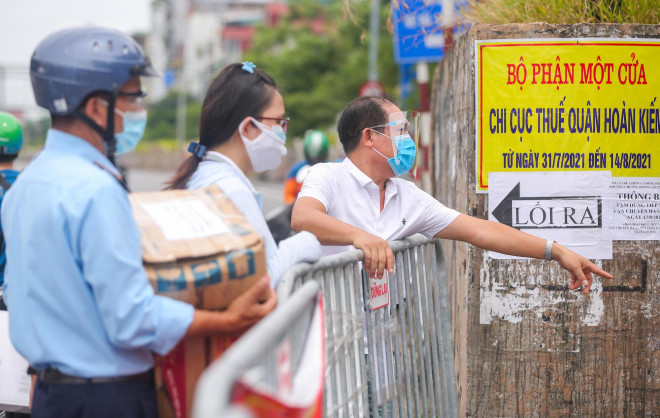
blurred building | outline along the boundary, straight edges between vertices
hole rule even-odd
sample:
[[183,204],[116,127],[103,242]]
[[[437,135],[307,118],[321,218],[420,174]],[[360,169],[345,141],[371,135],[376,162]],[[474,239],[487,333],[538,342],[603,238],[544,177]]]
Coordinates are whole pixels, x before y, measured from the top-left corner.
[[183,90],[201,100],[210,81],[220,68],[230,63],[240,61],[243,53],[250,46],[258,24],[277,25],[281,16],[289,10],[285,3],[269,0],[157,0],[152,3],[152,26],[145,40],[145,47],[155,66],[164,72],[164,77],[146,80],[151,99],[156,101],[164,97],[170,89]]

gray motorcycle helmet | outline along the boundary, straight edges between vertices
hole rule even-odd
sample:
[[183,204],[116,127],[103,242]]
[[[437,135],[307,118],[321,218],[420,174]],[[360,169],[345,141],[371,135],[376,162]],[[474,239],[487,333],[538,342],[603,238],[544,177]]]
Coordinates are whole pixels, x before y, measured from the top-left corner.
[[82,27],[62,30],[49,35],[36,47],[31,59],[30,74],[36,102],[40,106],[48,110],[55,115],[70,115],[90,93],[101,91],[116,94],[120,87],[132,77],[141,76],[155,76],[159,75],[141,49],[137,42],[127,35],[113,29],[90,27]]
[[[30,73],[35,99],[38,105],[48,110],[53,115],[72,115],[82,120],[98,132],[107,144],[107,153],[112,162],[114,155],[114,108],[117,92],[129,79],[139,76],[158,76],[159,74],[152,66],[149,59],[145,56],[137,42],[129,36],[113,29],[94,27],[77,27],[58,31],[48,36],[36,47],[31,58]],[[104,130],[79,109],[88,96],[99,91],[109,93],[108,129]]]

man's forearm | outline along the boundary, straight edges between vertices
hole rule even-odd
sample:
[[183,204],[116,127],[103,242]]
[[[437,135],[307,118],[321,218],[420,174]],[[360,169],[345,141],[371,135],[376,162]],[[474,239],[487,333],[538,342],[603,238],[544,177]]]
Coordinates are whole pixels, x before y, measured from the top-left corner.
[[352,245],[356,234],[360,232],[358,228],[334,218],[319,210],[296,205],[293,210],[291,227],[297,232],[304,231],[308,231],[315,235],[322,245]]
[[544,258],[546,240],[527,234],[515,229],[499,223],[468,216],[469,215],[460,215],[455,221],[442,231],[435,235],[439,238],[445,238],[463,241],[484,249],[506,254],[523,257],[536,258],[540,259]]
[[520,231],[499,223],[489,221],[485,221],[488,227],[479,235],[479,239],[471,243],[482,248],[506,254],[523,257],[542,259],[544,258],[546,240]]
[[204,337],[221,334],[229,334],[242,331],[242,327],[237,318],[229,311],[210,311],[195,309],[193,320],[186,333],[183,338]]

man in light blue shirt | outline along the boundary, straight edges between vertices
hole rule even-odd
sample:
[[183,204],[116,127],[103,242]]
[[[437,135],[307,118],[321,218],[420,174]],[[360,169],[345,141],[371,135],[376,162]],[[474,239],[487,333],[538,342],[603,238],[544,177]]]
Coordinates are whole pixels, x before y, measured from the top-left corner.
[[129,150],[140,140],[146,120],[139,76],[153,75],[153,69],[135,41],[120,32],[97,28],[77,28],[54,33],[41,42],[32,56],[31,75],[37,103],[50,111],[52,122],[43,151],[30,164],[7,194],[2,205],[2,220],[7,246],[7,263],[3,288],[10,315],[10,337],[15,347],[37,371],[32,417],[156,417],[155,392],[152,379],[153,353],[166,354],[182,339],[244,330],[273,309],[276,302],[266,277],[235,301],[223,312],[200,311],[185,303],[154,294],[142,266],[139,230],[134,222],[123,179],[113,164],[114,150]]

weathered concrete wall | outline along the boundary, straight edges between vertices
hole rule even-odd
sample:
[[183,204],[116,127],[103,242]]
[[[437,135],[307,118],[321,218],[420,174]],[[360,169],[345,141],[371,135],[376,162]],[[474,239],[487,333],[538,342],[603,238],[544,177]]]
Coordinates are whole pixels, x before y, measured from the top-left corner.
[[[444,245],[451,285],[455,355],[461,416],[653,416],[660,416],[660,248],[658,241],[614,241],[612,258],[598,263],[614,275],[615,281],[606,280],[587,296],[566,289],[570,277],[555,262],[498,260],[489,259],[486,252],[466,244],[447,241]],[[476,25],[457,40],[434,76],[432,107],[434,119],[433,138],[434,194],[441,202],[462,212],[482,218],[488,218],[487,195],[475,194],[475,122],[474,39],[609,37],[660,38],[660,25],[552,25],[535,23],[519,25]],[[522,285],[530,293],[554,299],[554,309],[544,310],[542,306],[519,306],[520,321],[496,318],[489,324],[480,324],[481,303],[496,286],[506,296],[507,289]]]

